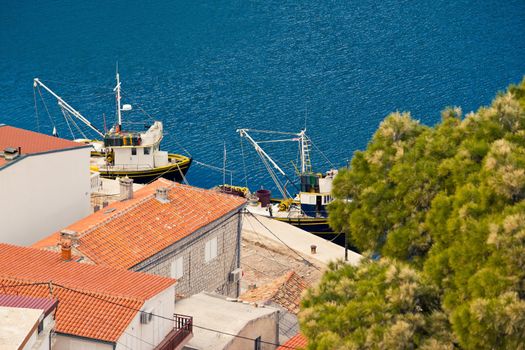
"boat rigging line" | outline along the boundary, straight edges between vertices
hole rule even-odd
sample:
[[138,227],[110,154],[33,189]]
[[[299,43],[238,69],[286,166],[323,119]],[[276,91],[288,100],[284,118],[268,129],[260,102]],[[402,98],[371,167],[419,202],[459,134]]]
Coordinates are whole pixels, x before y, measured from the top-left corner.
[[[94,131],[100,136],[104,137],[104,134],[91,124],[92,123],[88,120],[79,112],[72,107],[37,78],[35,78],[33,86],[38,89],[43,102],[47,110],[47,107],[43,99],[41,92],[40,87],[44,88],[48,92],[57,99],[59,106],[63,109],[65,109],[75,117],[81,121],[90,128]],[[50,116],[49,110],[48,113]]]
[[[306,141],[303,129],[299,134],[295,133],[274,131],[253,129],[239,129],[236,131],[240,134],[241,138],[246,138],[253,146],[263,163],[283,198],[290,198],[292,197],[286,188],[287,183],[291,183],[298,192],[300,190],[295,183],[288,176],[277,163],[261,148],[260,143],[277,142],[294,142],[299,141],[303,145]],[[290,139],[271,140],[261,141],[255,141],[248,132],[262,133],[265,134],[292,135],[296,137]],[[280,173],[287,181],[284,185],[277,177],[276,171]],[[302,157],[307,156],[308,150],[308,146],[302,146]],[[305,171],[304,166],[302,171]],[[243,160],[244,158],[244,151],[243,153]]]
[[42,102],[48,115],[49,121],[50,119],[51,125],[53,126],[54,134],[56,130],[56,125],[50,113],[44,98],[43,97],[41,90],[38,87],[38,92],[40,96]]
[[72,139],[75,139],[75,136],[73,132],[69,123],[67,112],[63,109],[61,109],[63,115],[69,130],[71,134]]
[[308,136],[309,141],[323,157],[330,165],[333,169],[337,168],[330,160],[321,150]]

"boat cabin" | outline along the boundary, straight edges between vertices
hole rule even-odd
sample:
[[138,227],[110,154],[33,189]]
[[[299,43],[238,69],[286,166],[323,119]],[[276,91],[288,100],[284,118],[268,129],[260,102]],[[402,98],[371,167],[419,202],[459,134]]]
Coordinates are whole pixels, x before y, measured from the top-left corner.
[[157,121],[144,133],[134,132],[119,132],[111,131],[104,136],[104,146],[106,149],[106,160],[108,164],[114,168],[120,168],[124,170],[138,170],[142,169],[145,170],[168,165],[168,152],[159,150],[160,143],[162,139],[162,123]]
[[331,170],[324,175],[322,174],[313,174],[313,173],[301,175],[301,191],[299,194],[299,200],[301,204],[301,209],[306,215],[314,217],[327,217],[328,215],[326,207],[333,199],[331,195],[333,179],[337,173],[337,170]]

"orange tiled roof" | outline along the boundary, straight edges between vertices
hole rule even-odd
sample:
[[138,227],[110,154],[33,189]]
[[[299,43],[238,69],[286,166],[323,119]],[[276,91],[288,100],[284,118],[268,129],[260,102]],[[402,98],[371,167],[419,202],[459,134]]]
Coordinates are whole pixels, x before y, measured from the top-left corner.
[[[43,134],[27,130],[5,125],[0,125],[0,151],[2,151],[8,147],[12,147],[16,148],[21,147],[21,151],[22,155],[41,153],[45,152],[70,149],[74,148],[87,147],[86,145],[71,141]],[[3,157],[0,157],[0,168],[7,163]]]
[[307,338],[303,335],[300,333],[293,337],[283,344],[276,350],[286,350],[291,348],[300,349],[305,349],[308,344]]
[[252,302],[272,301],[280,305],[292,313],[297,314],[299,310],[302,292],[310,286],[308,284],[303,278],[293,271],[291,271],[266,285],[265,285],[246,292],[239,298],[245,301]]
[[[174,284],[175,280],[168,278],[123,270],[118,270],[106,267],[63,261],[58,253],[4,244],[0,244],[0,290],[2,294],[58,298],[59,304],[56,314],[56,332],[113,342],[118,340],[136,314],[136,309],[140,309],[145,301],[165,290]],[[54,282],[51,291],[48,285],[26,285],[35,282]],[[17,287],[7,287],[15,285],[25,285]]]
[[[80,234],[79,245],[76,249],[90,260],[97,264],[120,268],[128,269],[152,256],[190,234],[242,206],[246,203],[243,198],[180,184],[164,179],[160,179],[134,192],[134,199],[113,203],[103,209],[71,225],[66,229],[75,231]],[[35,249],[56,246],[59,236],[58,232],[34,244]],[[156,189],[160,187],[167,187],[169,203],[161,203],[155,197]]]

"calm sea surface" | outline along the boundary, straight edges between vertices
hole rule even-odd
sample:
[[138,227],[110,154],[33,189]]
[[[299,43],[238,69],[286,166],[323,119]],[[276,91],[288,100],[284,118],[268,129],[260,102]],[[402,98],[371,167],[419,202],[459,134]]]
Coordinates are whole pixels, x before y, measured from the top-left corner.
[[[35,115],[32,79],[37,76],[102,129],[104,113],[109,124],[115,120],[113,89],[115,66],[118,60],[124,92],[124,101],[134,105],[134,112],[125,116],[129,122],[140,122],[144,117],[138,107],[164,122],[167,133],[162,147],[183,154],[185,149],[198,161],[222,168],[224,145],[227,150],[227,168],[234,170],[234,182],[244,184],[243,158],[237,128],[275,129],[285,131],[299,131],[305,124],[314,142],[336,166],[343,166],[355,150],[364,148],[381,120],[391,111],[406,110],[426,124],[432,125],[439,120],[439,113],[445,106],[458,105],[466,112],[489,103],[497,91],[520,81],[525,73],[525,0],[493,1],[368,1],[229,1],[64,1],[0,1],[0,122],[51,134],[52,124],[38,95],[39,119]],[[251,189],[270,184],[265,171],[252,148],[244,141],[245,164]],[[195,163],[187,176],[191,184],[207,188],[222,182],[222,174]],[[298,149],[292,144],[274,144],[269,149],[279,162],[290,169],[290,161],[296,159]],[[50,113],[62,137],[71,137],[55,101],[44,95]],[[319,171],[329,167],[319,154],[313,153],[314,164]]]

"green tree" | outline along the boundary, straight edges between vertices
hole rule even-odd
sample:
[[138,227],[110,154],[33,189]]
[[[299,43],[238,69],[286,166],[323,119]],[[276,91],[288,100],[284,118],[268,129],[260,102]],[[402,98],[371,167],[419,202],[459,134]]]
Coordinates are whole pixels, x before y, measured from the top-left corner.
[[[377,262],[366,260],[360,268],[344,267],[338,264],[332,266],[319,286],[307,295],[301,317],[302,328],[312,343],[311,349],[389,348],[394,346],[392,339],[403,348],[438,348],[457,347],[467,349],[525,349],[525,197],[525,80],[498,95],[491,105],[463,117],[460,108],[448,108],[442,111],[442,121],[433,127],[422,126],[407,113],[393,113],[385,119],[364,151],[356,152],[349,168],[341,171],[335,180],[333,194],[336,199],[329,209],[331,227],[347,233],[352,245],[381,257]],[[389,296],[401,294],[407,284],[417,291],[415,299],[404,299],[412,308],[402,308]],[[404,272],[398,279],[390,279],[389,267]],[[420,296],[433,302],[420,305]]]
[[439,291],[424,280],[420,273],[406,264],[386,258],[376,262],[366,259],[357,267],[336,263],[331,265],[318,286],[308,291],[302,303],[302,310],[300,314],[301,330],[309,339],[308,349],[328,350],[341,349],[410,349],[416,347],[427,349],[452,349],[454,340],[450,332],[446,315],[440,311]]

